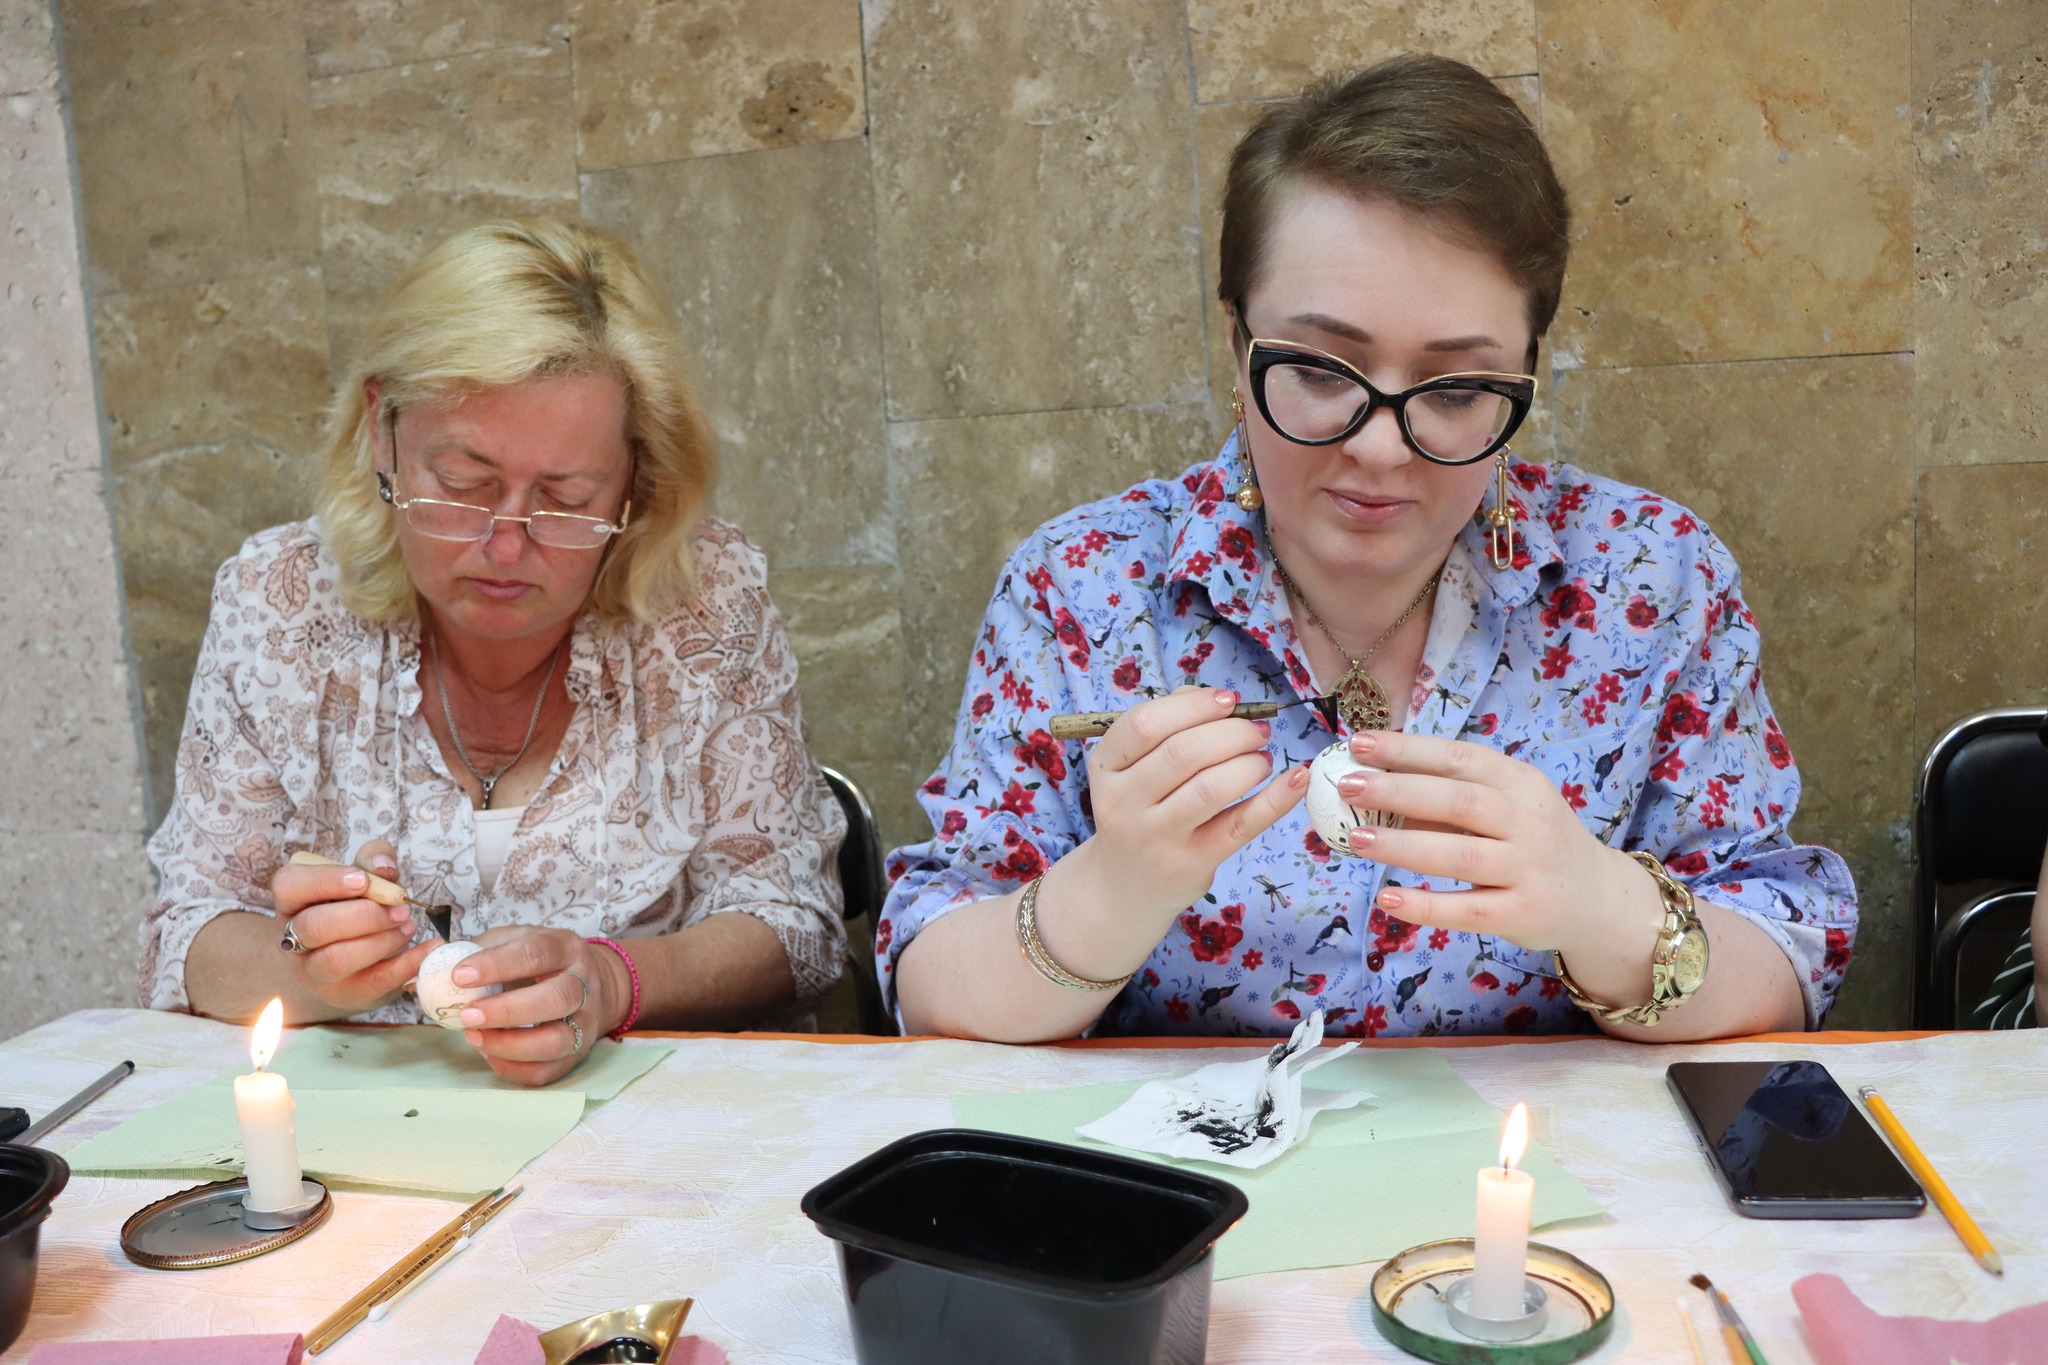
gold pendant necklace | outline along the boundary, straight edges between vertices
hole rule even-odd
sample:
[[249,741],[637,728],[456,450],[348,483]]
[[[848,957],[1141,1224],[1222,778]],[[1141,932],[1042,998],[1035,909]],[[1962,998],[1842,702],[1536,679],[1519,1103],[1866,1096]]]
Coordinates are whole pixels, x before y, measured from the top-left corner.
[[1391,708],[1384,689],[1364,666],[1423,604],[1437,586],[1443,571],[1441,565],[1397,619],[1360,655],[1353,657],[1343,646],[1275,556],[1273,563],[1282,585],[1306,610],[1310,620],[1348,663],[1347,670],[1336,679],[1334,686],[1338,708],[1350,733],[1387,729],[1392,719]]

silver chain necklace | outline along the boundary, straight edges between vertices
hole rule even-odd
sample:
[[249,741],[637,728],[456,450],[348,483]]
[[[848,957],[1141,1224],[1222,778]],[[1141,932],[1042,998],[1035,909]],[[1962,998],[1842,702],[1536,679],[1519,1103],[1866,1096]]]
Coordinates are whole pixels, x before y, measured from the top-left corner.
[[550,681],[568,637],[564,637],[552,655],[535,701],[524,740],[515,755],[492,776],[486,777],[480,772],[466,751],[454,718],[445,686],[437,639],[431,633],[427,638],[431,649],[434,677],[445,721],[458,756],[481,788],[482,798],[480,809],[490,811],[495,785],[517,765],[529,748],[535,735]]

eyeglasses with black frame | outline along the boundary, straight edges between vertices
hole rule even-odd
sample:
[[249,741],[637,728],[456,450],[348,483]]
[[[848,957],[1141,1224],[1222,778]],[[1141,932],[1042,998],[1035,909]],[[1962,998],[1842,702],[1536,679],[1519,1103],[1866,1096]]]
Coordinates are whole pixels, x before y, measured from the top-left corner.
[[[400,496],[394,489],[390,476],[380,469],[376,473],[380,497],[404,515],[409,526],[421,535],[438,540],[466,543],[487,540],[499,522],[521,523],[534,543],[552,548],[586,550],[602,548],[612,536],[623,532],[628,524],[632,505],[629,497],[624,503],[616,521],[568,513],[539,510],[524,516],[500,515],[483,506],[446,500]],[[397,450],[395,407],[391,412],[388,425],[395,472]]]
[[1392,408],[1409,447],[1433,463],[1455,466],[1481,461],[1503,449],[1528,414],[1539,383],[1534,375],[1486,371],[1456,372],[1438,376],[1391,395],[1376,388],[1362,372],[1341,358],[1299,343],[1254,337],[1249,344],[1248,371],[1254,403],[1268,424],[1284,438],[1306,447],[1341,443],[1359,430],[1380,407]]

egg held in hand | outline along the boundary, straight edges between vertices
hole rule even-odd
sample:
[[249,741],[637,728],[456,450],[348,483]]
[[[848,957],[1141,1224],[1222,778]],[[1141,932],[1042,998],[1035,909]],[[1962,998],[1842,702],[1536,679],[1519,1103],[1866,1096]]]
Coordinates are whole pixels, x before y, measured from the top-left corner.
[[473,1002],[503,992],[500,984],[459,987],[452,980],[453,970],[463,961],[483,949],[475,943],[464,941],[444,944],[431,952],[420,966],[415,983],[415,993],[428,1020],[451,1030],[460,1030],[463,1026],[459,1021],[462,1010]]
[[1360,856],[1351,846],[1348,836],[1351,830],[1361,827],[1395,828],[1399,818],[1378,810],[1351,806],[1339,793],[1338,782],[1352,773],[1374,773],[1385,771],[1362,763],[1351,754],[1348,741],[1340,740],[1321,752],[1312,763],[1306,802],[1313,826],[1324,843],[1341,855]]

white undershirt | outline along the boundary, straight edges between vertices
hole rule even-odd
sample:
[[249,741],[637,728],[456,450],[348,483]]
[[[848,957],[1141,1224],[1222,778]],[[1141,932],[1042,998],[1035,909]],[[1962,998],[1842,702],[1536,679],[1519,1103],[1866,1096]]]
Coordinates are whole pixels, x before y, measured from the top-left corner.
[[526,810],[526,807],[474,811],[477,831],[476,860],[480,887],[487,892],[492,891],[508,857],[514,833]]

